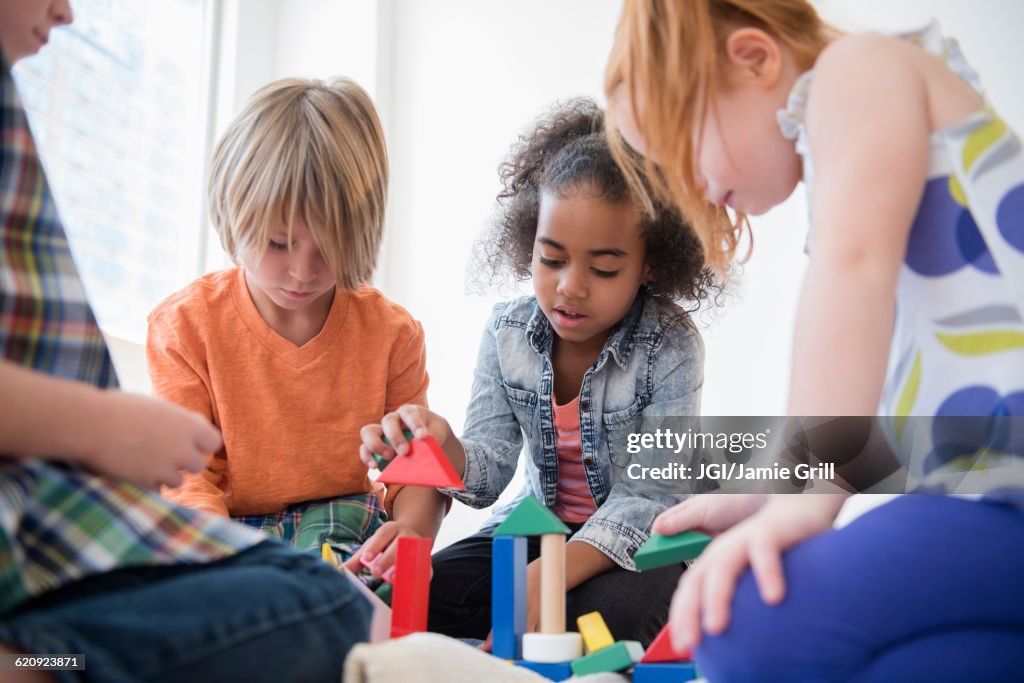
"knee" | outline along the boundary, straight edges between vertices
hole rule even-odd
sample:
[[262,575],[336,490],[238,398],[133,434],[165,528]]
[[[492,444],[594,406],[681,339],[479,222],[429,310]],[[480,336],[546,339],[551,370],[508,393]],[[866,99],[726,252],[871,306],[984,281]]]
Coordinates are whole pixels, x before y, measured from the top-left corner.
[[766,605],[761,599],[749,569],[739,580],[732,605],[730,621],[726,631],[716,637],[705,633],[695,653],[701,671],[709,680],[734,682],[755,681],[761,683],[774,680],[790,680],[785,672],[789,670],[784,660],[793,647],[791,628],[785,624],[785,612],[780,607]]

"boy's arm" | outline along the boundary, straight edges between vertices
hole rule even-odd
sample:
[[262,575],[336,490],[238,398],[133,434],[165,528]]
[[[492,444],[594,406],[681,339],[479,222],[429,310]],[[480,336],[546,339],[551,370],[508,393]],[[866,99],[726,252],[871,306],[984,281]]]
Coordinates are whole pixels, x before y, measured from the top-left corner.
[[[200,414],[210,421],[214,421],[213,407],[207,384],[198,372],[184,341],[176,332],[173,325],[157,313],[150,317],[146,346],[148,367],[154,394],[159,397]],[[164,496],[180,504],[226,516],[230,514],[226,502],[228,484],[224,452],[221,450],[208,456],[201,471],[185,475],[179,487],[161,489]]]
[[200,416],[170,404],[143,396],[99,389],[87,384],[54,377],[0,360],[0,453],[9,458],[48,457],[77,462],[92,469],[149,488],[180,483],[182,469],[194,472],[202,468],[204,453],[220,447],[220,433]]

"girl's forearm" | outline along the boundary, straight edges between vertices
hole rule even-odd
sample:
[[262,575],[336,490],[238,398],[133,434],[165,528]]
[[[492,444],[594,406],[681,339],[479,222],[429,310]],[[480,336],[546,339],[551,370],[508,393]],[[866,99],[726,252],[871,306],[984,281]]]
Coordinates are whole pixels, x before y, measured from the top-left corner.
[[424,537],[435,538],[445,515],[446,505],[446,498],[434,488],[415,486],[404,486],[395,497],[393,507],[395,521],[407,525]]
[[[610,570],[617,566],[613,560],[592,545],[581,541],[571,541],[566,544],[566,556],[565,560],[566,576],[566,591],[571,590],[593,577]],[[537,558],[528,565],[528,586],[539,595],[540,586],[541,558]]]
[[581,541],[570,541],[566,546],[566,589],[571,590],[593,577],[608,571],[616,567],[616,563],[601,551],[588,543]]

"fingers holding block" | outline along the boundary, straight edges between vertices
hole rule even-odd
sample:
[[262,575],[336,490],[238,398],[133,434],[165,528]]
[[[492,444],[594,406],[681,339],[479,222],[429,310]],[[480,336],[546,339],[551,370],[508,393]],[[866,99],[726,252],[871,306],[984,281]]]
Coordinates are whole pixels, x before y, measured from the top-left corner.
[[672,536],[665,536],[656,532],[651,534],[650,538],[636,552],[633,558],[638,570],[647,570],[695,559],[711,541],[710,536],[690,531]]
[[410,450],[406,455],[395,457],[378,478],[378,482],[386,484],[400,484],[465,490],[465,484],[454,469],[444,451],[431,435],[410,441]]

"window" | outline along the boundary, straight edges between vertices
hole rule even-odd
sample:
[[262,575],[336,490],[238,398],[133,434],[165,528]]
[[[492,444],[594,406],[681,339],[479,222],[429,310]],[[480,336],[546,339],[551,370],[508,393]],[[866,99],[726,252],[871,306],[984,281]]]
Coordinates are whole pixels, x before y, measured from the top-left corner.
[[15,74],[77,262],[101,326],[108,333],[139,343],[145,339],[145,317],[155,304],[200,274],[205,220],[203,204],[208,99],[211,0],[75,0],[75,23],[52,32],[50,44],[39,54],[18,64]]

